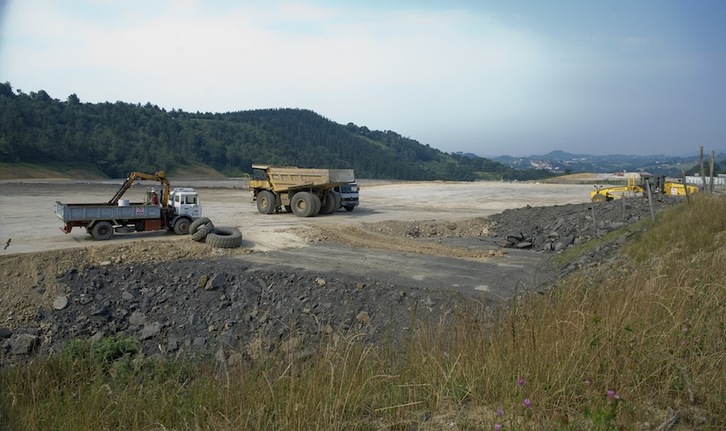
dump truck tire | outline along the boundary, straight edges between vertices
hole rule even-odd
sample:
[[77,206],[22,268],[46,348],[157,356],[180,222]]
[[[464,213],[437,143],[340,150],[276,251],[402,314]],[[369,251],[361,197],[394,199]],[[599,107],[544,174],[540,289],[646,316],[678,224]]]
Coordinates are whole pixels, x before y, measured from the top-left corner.
[[91,230],[91,235],[97,240],[107,240],[113,237],[114,232],[113,227],[111,223],[107,221],[101,221],[94,224]]
[[263,214],[270,214],[274,213],[276,205],[276,200],[275,196],[272,192],[265,190],[259,192],[256,199],[258,211]]
[[202,217],[197,219],[191,223],[189,230],[192,240],[199,242],[203,241],[206,237],[214,228],[214,226],[210,219],[206,217]]
[[314,206],[312,214],[309,216],[314,216],[319,215],[322,204],[320,197],[315,194],[311,194]]
[[337,194],[333,191],[326,192],[322,201],[320,212],[322,214],[332,214],[338,207],[340,202],[336,197]]
[[601,194],[602,193],[596,193],[591,199],[592,202],[595,203],[600,203],[607,200],[605,195]]
[[206,236],[206,243],[212,247],[219,248],[234,248],[239,247],[242,243],[242,236],[240,231],[236,229],[227,227],[217,227]]
[[293,197],[291,201],[292,212],[299,217],[309,217],[315,215],[316,206],[314,198],[315,196],[308,192],[297,192]]
[[174,224],[173,231],[178,235],[185,235],[189,233],[190,231],[190,225],[191,223],[189,219],[185,218],[179,218]]

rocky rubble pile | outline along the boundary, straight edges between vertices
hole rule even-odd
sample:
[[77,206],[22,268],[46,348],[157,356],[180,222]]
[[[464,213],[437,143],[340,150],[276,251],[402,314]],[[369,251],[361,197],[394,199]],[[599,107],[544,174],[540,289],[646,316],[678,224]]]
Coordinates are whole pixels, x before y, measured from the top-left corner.
[[[507,210],[489,218],[494,224],[492,229],[500,239],[499,245],[508,248],[530,249],[535,251],[552,252],[559,252],[571,246],[576,246],[594,238],[602,237],[608,233],[647,217],[651,217],[650,206],[646,198],[631,198],[593,204],[574,204],[544,207],[529,207]],[[653,201],[653,209],[657,212],[676,200],[670,198],[662,197]]]
[[169,358],[213,354],[221,361],[235,361],[277,349],[298,357],[310,354],[319,340],[352,337],[363,342],[398,341],[410,334],[413,319],[441,319],[459,308],[477,306],[470,298],[444,291],[422,291],[413,287],[384,285],[379,282],[345,275],[284,272],[249,271],[241,258],[220,257],[206,260],[183,260],[153,264],[93,266],[82,269],[71,268],[59,277],[64,288],[50,309],[38,310],[34,325],[15,329],[0,328],[3,363],[25,361],[32,352],[43,355],[59,351],[68,340],[78,337],[98,339],[119,334],[138,337],[145,355]]
[[[595,238],[601,238],[609,233],[645,218],[651,217],[651,205],[645,197],[637,197],[593,204],[591,203],[544,207],[527,207],[519,209],[507,210],[490,218],[493,224],[492,231],[499,239],[500,247],[526,249],[541,252],[560,252]],[[560,275],[565,275],[577,270],[586,270],[613,260],[619,247],[628,240],[629,234],[625,233],[620,236],[603,243],[580,256],[577,261],[567,264],[559,270]],[[680,198],[660,195],[653,198],[653,212],[657,213],[672,204],[682,202]]]

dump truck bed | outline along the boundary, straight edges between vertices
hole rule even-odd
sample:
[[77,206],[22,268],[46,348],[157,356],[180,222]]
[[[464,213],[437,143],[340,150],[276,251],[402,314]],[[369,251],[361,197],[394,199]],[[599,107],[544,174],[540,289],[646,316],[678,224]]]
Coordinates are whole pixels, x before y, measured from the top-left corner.
[[354,169],[312,169],[288,167],[282,167],[264,166],[268,173],[269,182],[272,184],[274,190],[278,192],[283,192],[291,189],[317,187],[333,187],[355,181]]
[[161,208],[157,205],[149,205],[137,203],[132,203],[123,206],[104,204],[66,204],[56,201],[55,210],[56,216],[66,223],[71,222],[102,220],[121,220],[144,219],[159,219],[161,216]]

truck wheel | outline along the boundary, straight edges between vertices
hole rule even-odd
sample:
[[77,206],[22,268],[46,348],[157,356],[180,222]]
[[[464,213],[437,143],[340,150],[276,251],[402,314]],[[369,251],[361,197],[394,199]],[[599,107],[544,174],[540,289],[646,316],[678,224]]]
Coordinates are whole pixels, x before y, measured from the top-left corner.
[[312,198],[313,200],[314,208],[310,216],[315,216],[319,214],[322,205],[320,197],[315,194],[311,193]]
[[339,207],[339,202],[336,198],[336,193],[332,191],[326,192],[322,201],[320,212],[322,214],[331,214]]
[[203,241],[206,237],[214,228],[214,226],[210,219],[206,217],[201,217],[192,222],[190,226],[189,231],[191,235],[192,240],[199,242]]
[[274,213],[276,205],[276,200],[275,195],[271,192],[267,190],[263,190],[258,194],[256,199],[258,211],[263,214],[270,214]]
[[594,203],[600,203],[606,200],[606,196],[600,193],[598,193],[593,196],[592,195],[591,201]]
[[219,248],[235,248],[240,246],[242,242],[242,236],[240,231],[236,229],[227,227],[218,227],[206,236],[206,243],[212,247]]
[[113,227],[111,223],[106,221],[97,222],[92,228],[91,235],[97,240],[107,240],[113,237],[114,232]]
[[174,232],[178,235],[185,235],[189,233],[190,231],[190,225],[191,223],[189,219],[185,218],[179,218],[174,224]]
[[316,209],[315,199],[314,201],[314,195],[308,192],[297,192],[293,197],[291,203],[292,211],[296,216],[301,217],[308,217],[313,216]]

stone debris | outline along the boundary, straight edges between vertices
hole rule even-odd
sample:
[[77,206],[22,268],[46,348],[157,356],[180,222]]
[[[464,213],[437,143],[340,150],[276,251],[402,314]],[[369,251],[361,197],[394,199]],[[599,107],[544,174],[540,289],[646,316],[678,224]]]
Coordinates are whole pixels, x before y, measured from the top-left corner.
[[[293,336],[301,347],[290,353],[297,357],[310,356],[309,343],[321,337],[354,337],[359,341],[375,342],[386,333],[401,333],[394,328],[410,325],[412,317],[436,319],[446,315],[446,309],[427,310],[424,315],[417,303],[434,300],[453,308],[468,306],[463,294],[447,292],[425,292],[413,287],[399,286],[391,293],[391,287],[377,281],[340,275],[287,271],[249,271],[241,260],[222,256],[208,259],[169,261],[158,271],[159,264],[93,266],[61,274],[59,281],[67,292],[64,304],[56,300],[52,309],[41,309],[36,313],[34,334],[27,329],[0,328],[0,363],[21,362],[36,354],[45,355],[60,351],[68,340],[79,337],[97,339],[106,336],[122,335],[135,337],[142,342],[142,350],[147,356],[160,355],[170,358],[208,354],[210,348],[248,356],[257,351],[271,351]],[[380,317],[373,323],[373,315]]]

